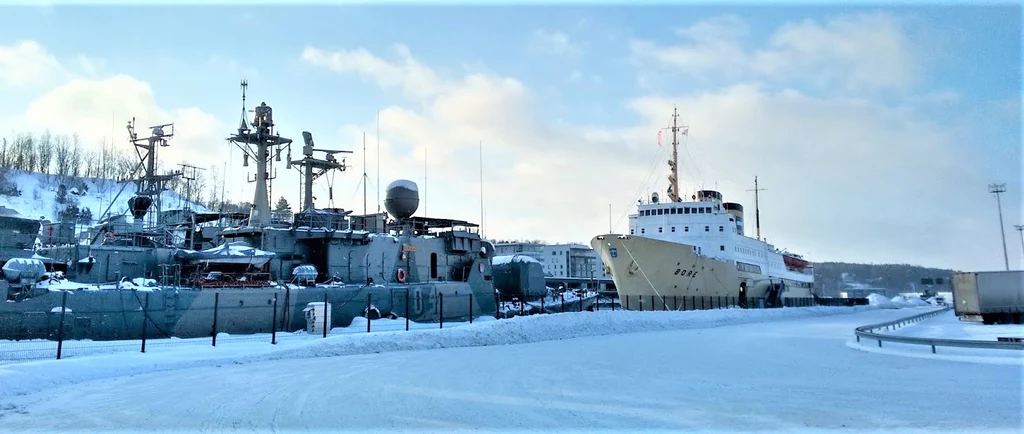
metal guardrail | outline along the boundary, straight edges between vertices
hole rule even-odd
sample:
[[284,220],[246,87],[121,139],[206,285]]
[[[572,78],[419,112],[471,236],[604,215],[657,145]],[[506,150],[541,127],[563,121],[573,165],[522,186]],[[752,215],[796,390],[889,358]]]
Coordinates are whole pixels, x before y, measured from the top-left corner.
[[954,307],[948,307],[888,322],[857,327],[855,333],[858,343],[862,338],[877,340],[878,346],[882,347],[882,341],[910,344],[931,346],[932,354],[936,353],[936,346],[972,348],[991,349],[1024,350],[1024,342],[966,340],[901,336],[874,332],[883,328],[887,330],[894,330],[900,327],[927,319],[949,311]]

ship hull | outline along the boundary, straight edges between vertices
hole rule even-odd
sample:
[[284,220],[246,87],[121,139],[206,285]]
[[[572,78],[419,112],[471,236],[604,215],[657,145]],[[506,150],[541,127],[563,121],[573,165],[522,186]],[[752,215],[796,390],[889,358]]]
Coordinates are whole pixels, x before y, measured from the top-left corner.
[[641,237],[616,234],[606,234],[592,238],[591,245],[600,256],[614,282],[621,306],[626,309],[635,310],[693,309],[743,304],[752,300],[767,300],[770,305],[773,298],[783,303],[785,298],[809,298],[813,296],[809,288],[786,284],[785,279],[739,271],[734,263],[720,260],[697,254],[693,246]]

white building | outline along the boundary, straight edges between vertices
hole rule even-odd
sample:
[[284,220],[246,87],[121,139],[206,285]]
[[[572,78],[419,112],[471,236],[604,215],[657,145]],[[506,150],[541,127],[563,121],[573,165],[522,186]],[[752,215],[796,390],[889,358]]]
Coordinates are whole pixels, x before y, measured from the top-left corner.
[[558,277],[580,279],[610,279],[610,276],[604,273],[604,265],[597,254],[588,246],[576,243],[558,244],[545,244],[522,242],[495,244],[495,255],[502,255],[523,254],[537,259],[542,265],[545,276],[554,278]]

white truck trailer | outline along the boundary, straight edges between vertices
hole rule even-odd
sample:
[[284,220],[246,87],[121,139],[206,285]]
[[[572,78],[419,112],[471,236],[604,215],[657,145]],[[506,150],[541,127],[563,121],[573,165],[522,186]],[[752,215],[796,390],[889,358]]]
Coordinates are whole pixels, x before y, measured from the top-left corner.
[[956,315],[962,320],[976,321],[980,320],[985,324],[1005,323],[1020,324],[1024,313],[1024,270],[1012,271],[964,272],[952,274],[953,301]]

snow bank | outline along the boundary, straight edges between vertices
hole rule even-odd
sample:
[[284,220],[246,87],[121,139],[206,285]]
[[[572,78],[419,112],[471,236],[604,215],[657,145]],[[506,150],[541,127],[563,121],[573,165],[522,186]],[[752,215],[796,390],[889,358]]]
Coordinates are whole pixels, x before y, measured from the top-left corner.
[[894,303],[889,299],[881,295],[874,293],[868,295],[869,306],[880,308],[889,309],[899,309],[901,306]]
[[[398,351],[517,344],[615,334],[704,328],[854,313],[874,309],[869,306],[850,307],[816,307],[755,310],[729,309],[677,312],[608,311],[527,316],[504,320],[482,321],[453,328],[404,331],[396,331],[373,333],[338,333],[336,328],[326,339],[302,333],[289,334],[296,337],[271,346],[261,335],[252,336],[255,340],[222,344],[218,346],[199,345],[157,349],[162,340],[150,340],[149,353],[130,352],[10,364],[0,367],[0,398],[36,392],[48,388],[93,380],[172,370],[228,364],[241,364],[273,360],[325,357]],[[389,322],[375,320],[371,326]],[[388,324],[397,327],[399,322],[393,321]]]

